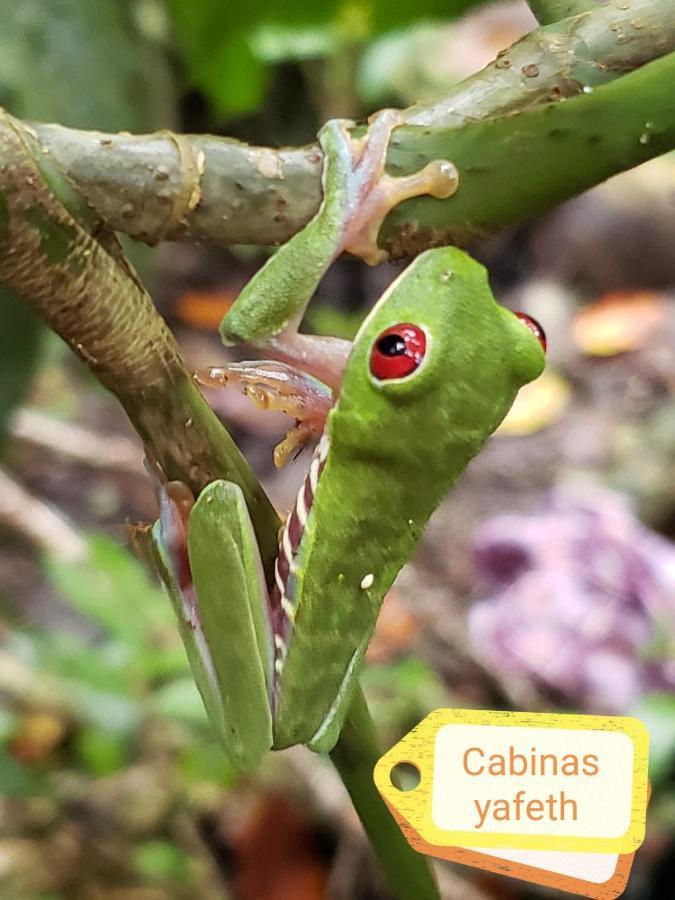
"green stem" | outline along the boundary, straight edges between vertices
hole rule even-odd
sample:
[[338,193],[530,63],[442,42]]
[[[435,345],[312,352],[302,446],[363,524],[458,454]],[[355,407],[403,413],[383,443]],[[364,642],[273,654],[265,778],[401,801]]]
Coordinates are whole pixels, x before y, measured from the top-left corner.
[[374,765],[382,754],[375,729],[363,693],[359,690],[353,702],[339,740],[330,757],[345,786],[395,895],[400,900],[438,900],[439,894],[428,860],[410,846],[375,786],[373,778]]

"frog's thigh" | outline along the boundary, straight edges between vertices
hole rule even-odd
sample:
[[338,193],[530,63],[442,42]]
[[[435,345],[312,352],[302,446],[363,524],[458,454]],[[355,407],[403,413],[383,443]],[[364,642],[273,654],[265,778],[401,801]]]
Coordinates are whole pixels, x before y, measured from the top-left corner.
[[223,735],[228,752],[236,764],[245,767],[255,766],[271,745],[271,716],[269,698],[270,643],[265,608],[264,586],[257,545],[241,488],[230,482],[219,480],[210,484],[202,491],[191,512],[188,524],[188,550],[199,615],[210,659],[221,695]]

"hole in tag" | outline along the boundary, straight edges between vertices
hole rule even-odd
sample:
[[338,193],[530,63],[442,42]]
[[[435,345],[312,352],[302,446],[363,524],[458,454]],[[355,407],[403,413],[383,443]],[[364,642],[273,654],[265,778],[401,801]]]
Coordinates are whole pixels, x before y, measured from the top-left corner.
[[417,766],[410,762],[403,761],[396,764],[390,771],[390,779],[393,786],[400,791],[407,792],[415,790],[419,784],[421,779],[421,774]]

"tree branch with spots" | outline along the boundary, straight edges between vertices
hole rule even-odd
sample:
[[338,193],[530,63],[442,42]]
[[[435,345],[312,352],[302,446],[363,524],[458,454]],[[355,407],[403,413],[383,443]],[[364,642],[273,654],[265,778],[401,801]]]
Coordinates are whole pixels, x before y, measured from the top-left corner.
[[[431,243],[462,243],[526,219],[607,178],[675,147],[675,119],[672,94],[675,42],[675,5],[658,0],[613,0],[594,9],[534,30],[481,71],[457,85],[435,101],[414,105],[405,112],[406,125],[396,130],[389,149],[388,164],[391,174],[409,174],[435,158],[452,159],[460,172],[460,191],[447,202],[421,197],[402,204],[386,219],[380,244],[394,256],[406,256]],[[103,134],[41,124],[33,126],[40,147],[91,206],[99,224],[153,245],[163,240],[207,240],[225,244],[280,244],[304,226],[318,209],[322,158],[317,146],[277,150],[208,135],[175,135],[166,131],[149,135]]]

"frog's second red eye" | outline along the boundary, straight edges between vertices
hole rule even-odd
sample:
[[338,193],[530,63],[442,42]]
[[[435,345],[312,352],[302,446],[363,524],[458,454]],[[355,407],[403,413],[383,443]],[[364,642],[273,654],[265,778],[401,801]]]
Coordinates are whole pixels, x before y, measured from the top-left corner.
[[417,369],[423,360],[426,349],[426,336],[423,330],[417,326],[409,323],[401,323],[387,329],[380,334],[372,348],[370,360],[370,368],[373,375],[380,380],[386,380],[403,378],[409,375]]
[[537,320],[522,312],[516,312],[515,314],[520,320],[537,338],[544,352],[547,350],[547,340],[544,330]]

